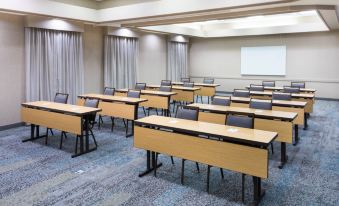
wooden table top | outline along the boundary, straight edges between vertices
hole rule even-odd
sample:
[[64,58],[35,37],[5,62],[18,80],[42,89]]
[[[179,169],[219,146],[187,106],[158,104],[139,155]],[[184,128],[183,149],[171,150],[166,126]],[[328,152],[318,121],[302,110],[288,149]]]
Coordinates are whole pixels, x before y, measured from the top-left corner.
[[147,99],[135,98],[128,97],[116,96],[109,95],[97,94],[86,94],[82,95],[78,95],[78,97],[83,98],[90,98],[97,99],[105,101],[109,101],[122,102],[126,103],[135,104],[147,101]]
[[[316,96],[315,95],[310,93],[311,94],[303,93],[291,93],[291,96],[295,98],[305,98],[312,99]],[[271,91],[250,91],[250,94],[253,95],[268,96],[272,96],[273,92]]]
[[[306,107],[307,103],[307,102],[298,101],[280,100],[273,100],[272,102],[273,106],[278,106],[293,107],[297,107],[302,108]],[[251,99],[252,98],[242,97],[236,97],[232,96],[231,99],[231,101],[245,103],[249,103]]]
[[170,129],[174,131],[179,131],[186,132],[199,135],[206,135],[223,138],[223,139],[227,140],[227,139],[241,143],[249,143],[255,145],[267,146],[270,143],[277,137],[278,133],[260,130],[252,129],[230,126],[223,125],[204,122],[198,121],[187,120],[175,118],[159,116],[153,116],[150,116],[136,120],[135,123],[138,125],[147,125],[160,127],[166,129]]
[[78,115],[83,115],[91,113],[99,112],[102,110],[99,108],[95,108],[82,106],[67,104],[58,103],[46,101],[35,101],[37,102],[32,102],[22,103],[22,106],[26,107],[43,109],[47,110],[60,112],[73,114]]
[[[172,96],[178,94],[175,92],[165,92],[161,91],[145,90],[141,90],[141,94],[148,95],[163,96]],[[121,92],[125,93],[128,92],[128,89],[116,89],[117,92]]]
[[209,111],[221,113],[225,113],[229,111],[234,112],[238,112],[244,114],[255,114],[256,117],[260,117],[276,119],[280,119],[285,120],[292,121],[297,117],[297,113],[293,112],[289,112],[270,110],[264,110],[248,108],[238,107],[224,106],[207,104],[195,103],[188,105],[191,106],[198,107],[199,109]]
[[[190,87],[176,86],[172,86],[172,89],[180,90],[189,91],[193,91],[200,90],[200,88],[198,87],[192,87],[194,88]],[[160,88],[160,85],[146,85],[146,87],[153,88]]]
[[[202,83],[198,83],[194,82],[194,86],[198,86],[211,87],[217,87],[221,85],[219,84],[212,84]],[[185,83],[181,82],[172,82],[172,84],[177,85],[182,85]]]
[[[284,90],[284,87],[280,87],[276,86],[275,87],[265,86],[264,89],[267,90],[273,90],[277,91]],[[316,91],[316,89],[310,88],[300,88],[300,91],[304,92],[315,93]],[[251,86],[246,86],[247,89],[251,88],[249,87]]]

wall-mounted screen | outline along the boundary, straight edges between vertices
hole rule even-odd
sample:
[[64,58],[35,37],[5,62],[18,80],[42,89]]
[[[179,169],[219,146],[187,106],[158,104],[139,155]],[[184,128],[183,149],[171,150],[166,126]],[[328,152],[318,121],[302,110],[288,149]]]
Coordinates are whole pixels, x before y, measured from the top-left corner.
[[277,75],[281,76],[286,74],[286,46],[266,46],[262,47],[241,47],[241,75]]

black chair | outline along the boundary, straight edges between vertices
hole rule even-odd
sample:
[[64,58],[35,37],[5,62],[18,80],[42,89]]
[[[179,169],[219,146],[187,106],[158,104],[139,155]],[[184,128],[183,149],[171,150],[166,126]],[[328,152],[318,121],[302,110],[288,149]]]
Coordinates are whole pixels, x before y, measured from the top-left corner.
[[229,96],[225,97],[227,96],[223,97],[219,96],[214,96],[212,99],[212,100],[211,104],[214,105],[229,106],[230,106],[231,102],[231,97]]
[[[198,107],[180,106],[178,106],[176,112],[175,116],[176,118],[189,120],[198,121],[199,109]],[[182,163],[181,180],[181,184],[185,183],[184,182],[184,165],[186,160],[184,159],[182,159]],[[200,172],[199,165],[196,161],[196,163],[197,171]],[[157,165],[157,163],[158,153],[156,153],[155,165]],[[173,158],[171,155],[171,159],[173,165],[174,163]],[[154,170],[154,174],[156,177],[156,167]]]
[[104,93],[102,94],[107,95],[109,95],[114,96],[115,92],[115,88],[109,87],[105,87],[104,89]]
[[[247,128],[253,129],[254,127],[254,115],[251,115],[245,116],[236,112],[234,112],[228,111],[226,114],[226,119],[225,124],[229,126],[231,126]],[[242,174],[242,200],[244,203],[244,190],[245,184],[244,186],[245,180],[245,174]],[[207,192],[209,192],[209,184],[210,168],[213,166],[208,165],[207,178]],[[221,167],[220,170],[222,178],[223,178],[223,171]]]
[[275,81],[262,81],[262,86],[267,87],[275,87]]
[[129,89],[127,93],[127,97],[136,98],[140,98],[141,92],[138,90],[133,90]]
[[257,85],[251,84],[249,90],[252,91],[264,91],[264,86],[260,85]]
[[135,88],[135,90],[145,90],[146,88],[146,83],[136,83]]
[[192,82],[184,82],[183,85],[183,87],[188,87],[193,88],[194,87],[194,83]]
[[291,82],[291,87],[305,88],[305,82]]
[[[56,103],[67,104],[68,99],[69,95],[70,94],[60,93],[56,93],[55,98],[54,96],[54,101],[52,101]],[[48,142],[48,132],[50,132],[53,137],[54,135],[53,130],[51,128],[47,128],[46,131],[45,143],[47,146]],[[65,132],[62,132],[61,136],[66,135]]]
[[[90,114],[89,118],[88,116],[89,124],[89,129],[88,127],[89,132],[92,137],[96,147],[97,147],[97,142],[93,133],[92,129],[94,126],[96,117],[96,113],[92,114]],[[87,98],[85,101],[84,106],[87,107],[98,108],[99,100],[97,99],[93,99]],[[75,154],[77,154],[78,140],[80,137],[80,135],[77,135],[76,139],[75,150]],[[85,124],[83,124],[83,130],[86,130],[87,125]],[[61,149],[62,145],[63,137],[62,139],[61,137],[60,147]]]
[[161,86],[171,86],[172,84],[171,80],[162,80],[161,82]]
[[203,83],[206,84],[214,84],[214,79],[212,78],[204,78]]
[[234,97],[246,97],[246,98],[250,97],[250,92],[248,90],[240,89],[234,89],[233,94]]
[[184,82],[182,83],[186,82],[190,82],[190,78],[181,78],[181,82]]
[[[104,89],[104,93],[102,94],[107,95],[114,96],[115,92],[115,88],[109,87],[105,87]],[[99,130],[101,126],[101,122],[102,124],[104,123],[102,117],[102,115],[99,115],[99,118],[98,123],[99,121],[98,126]],[[112,125],[112,129],[113,127],[113,117],[111,117]],[[113,129],[112,130],[113,132]]]
[[290,101],[292,99],[291,94],[292,93],[287,93],[273,92],[272,95],[272,99],[275,100],[283,100]]
[[300,87],[286,87],[285,85],[283,92],[286,93],[300,93]]
[[271,110],[272,110],[272,100],[265,100],[255,99],[251,99],[250,102],[249,107],[254,109]]

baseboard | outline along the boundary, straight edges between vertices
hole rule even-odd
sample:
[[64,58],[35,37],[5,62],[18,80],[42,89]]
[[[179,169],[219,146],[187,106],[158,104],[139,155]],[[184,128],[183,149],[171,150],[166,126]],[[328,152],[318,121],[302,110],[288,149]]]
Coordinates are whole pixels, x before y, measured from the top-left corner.
[[0,131],[6,130],[22,126],[26,125],[22,122],[18,122],[20,123],[16,123],[7,125],[0,126]]
[[[339,101],[339,99],[333,98],[329,98],[319,97],[315,97],[316,100],[320,100],[333,101]],[[225,94],[230,95],[234,92],[224,91],[216,91],[216,93],[221,94]]]

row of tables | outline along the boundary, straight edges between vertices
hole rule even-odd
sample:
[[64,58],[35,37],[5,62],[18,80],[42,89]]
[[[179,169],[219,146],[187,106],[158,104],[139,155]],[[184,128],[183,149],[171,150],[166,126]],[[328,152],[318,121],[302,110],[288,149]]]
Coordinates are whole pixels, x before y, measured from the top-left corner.
[[[88,153],[96,149],[96,147],[89,148],[88,115],[95,113],[106,116],[121,118],[133,121],[132,128],[132,133],[126,136],[134,136],[134,147],[147,150],[146,171],[139,176],[147,174],[162,164],[155,165],[154,156],[155,152],[169,155],[243,173],[253,176],[254,187],[253,200],[258,203],[261,197],[261,178],[268,178],[268,145],[273,141],[281,142],[281,163],[278,167],[282,169],[287,160],[286,149],[286,143],[298,144],[298,125],[302,125],[307,128],[307,115],[313,111],[314,93],[292,94],[293,101],[273,100],[273,111],[267,111],[248,108],[251,98],[231,97],[231,107],[194,103],[194,95],[209,96],[214,96],[217,85],[197,84],[192,88],[182,87],[179,82],[174,84],[172,92],[158,92],[159,85],[148,85],[146,90],[141,90],[141,98],[132,98],[126,97],[127,89],[117,89],[115,96],[96,94],[79,95],[77,105],[68,105],[41,101],[22,104],[22,121],[31,124],[31,137],[25,141],[31,141],[45,136],[39,134],[39,126],[56,129],[75,134],[80,136],[80,153],[72,156],[73,157]],[[183,120],[169,117],[170,100],[192,102],[191,106],[198,107],[200,111],[198,121]],[[235,111],[244,114],[255,114],[255,129],[249,129],[225,126],[226,115],[228,111]],[[159,116],[151,116],[139,119],[138,114],[139,106],[166,110],[165,117]],[[86,98],[95,98],[100,100],[98,108],[82,107]],[[266,90],[262,92],[251,92],[251,97],[268,99],[272,96],[272,91]],[[219,138],[224,141],[220,141],[201,137],[210,136]],[[295,134],[293,139],[293,128]]]

